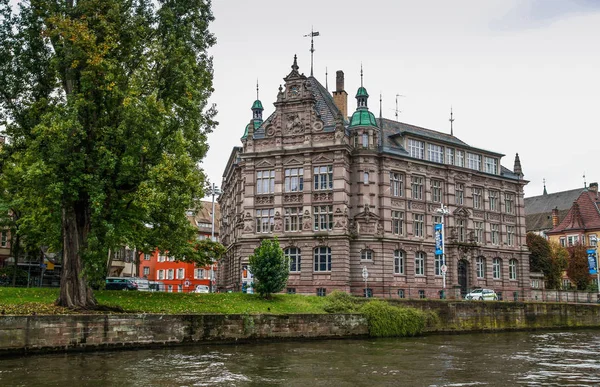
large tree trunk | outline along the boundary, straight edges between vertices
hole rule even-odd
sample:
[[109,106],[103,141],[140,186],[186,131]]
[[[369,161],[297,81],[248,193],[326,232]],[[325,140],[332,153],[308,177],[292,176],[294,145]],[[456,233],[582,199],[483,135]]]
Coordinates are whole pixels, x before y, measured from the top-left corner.
[[61,279],[60,294],[56,304],[62,306],[72,309],[93,309],[97,304],[91,288],[87,285],[87,281],[83,274],[83,263],[81,258],[81,254],[86,244],[86,240],[89,227],[89,217],[84,203],[76,203],[75,205],[63,207],[62,216],[63,250],[63,255]]

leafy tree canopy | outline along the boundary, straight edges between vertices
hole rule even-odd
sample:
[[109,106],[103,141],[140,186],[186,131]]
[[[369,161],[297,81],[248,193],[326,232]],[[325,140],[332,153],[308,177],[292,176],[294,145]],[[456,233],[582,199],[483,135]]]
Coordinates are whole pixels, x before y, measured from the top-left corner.
[[530,253],[529,257],[530,267],[530,271],[535,272],[541,272],[547,275],[550,271],[550,247],[548,241],[543,237],[529,231],[526,236],[526,242]]
[[563,272],[567,269],[569,254],[567,250],[558,243],[552,240],[549,244],[550,248],[551,268],[550,272],[546,276],[546,284],[548,289],[561,289],[562,285],[562,278]]
[[201,260],[194,247],[195,231],[186,218],[185,211],[196,207],[203,196],[204,174],[199,165],[208,150],[207,135],[215,126],[215,109],[207,104],[212,88],[212,62],[206,50],[216,42],[207,27],[213,19],[209,0],[35,0],[21,2],[14,13],[8,0],[0,0],[0,121],[9,139],[1,154],[2,170],[19,171],[18,196],[26,206],[22,224],[45,224],[51,232],[43,236],[62,248],[63,254],[60,305],[71,307],[94,307],[95,299],[85,280],[85,276],[103,273],[108,249],[126,245],[145,252],[158,248],[181,260]]
[[249,257],[249,262],[255,281],[255,290],[263,297],[269,299],[272,293],[277,293],[285,288],[289,275],[289,261],[285,256],[283,251],[280,247],[278,240],[275,238],[271,240],[267,239],[262,240],[261,245],[254,250],[254,254]]
[[569,278],[578,290],[584,290],[587,288],[591,281],[587,256],[587,250],[582,244],[578,243],[577,245],[568,248],[569,256],[567,274]]

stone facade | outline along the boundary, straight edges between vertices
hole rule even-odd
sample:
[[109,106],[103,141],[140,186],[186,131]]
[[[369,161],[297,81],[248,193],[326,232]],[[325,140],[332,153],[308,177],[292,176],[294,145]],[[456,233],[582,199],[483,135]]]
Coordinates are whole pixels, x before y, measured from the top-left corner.
[[[287,292],[325,295],[336,289],[362,296],[366,292],[376,297],[433,298],[458,298],[469,288],[478,286],[492,288],[501,293],[529,294],[530,288],[522,190],[525,184],[517,156],[514,173],[501,165],[501,154],[472,147],[452,135],[381,118],[376,120],[367,107],[368,95],[362,84],[357,94],[358,108],[349,120],[340,111],[346,106],[338,100],[345,95],[343,73],[339,71],[335,98],[314,78],[300,74],[295,60],[291,71],[277,95],[274,112],[263,122],[260,100],[242,139],[243,146],[234,148],[224,173],[220,203],[222,214],[220,234],[228,252],[219,265],[218,286],[223,290],[240,291],[247,280],[248,258],[263,238],[277,237],[292,262]],[[435,255],[434,224],[442,222],[439,210],[443,204],[449,212],[445,217],[445,289],[441,255]],[[368,273],[367,283],[363,279],[364,267]]]

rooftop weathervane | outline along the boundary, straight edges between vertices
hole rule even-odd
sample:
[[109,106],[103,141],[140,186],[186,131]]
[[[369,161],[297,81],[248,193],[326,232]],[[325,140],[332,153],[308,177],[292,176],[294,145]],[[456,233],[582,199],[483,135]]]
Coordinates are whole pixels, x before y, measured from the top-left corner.
[[313,76],[313,54],[315,50],[314,47],[314,38],[315,36],[319,36],[319,32],[316,32],[312,30],[312,26],[311,29],[311,33],[303,36],[306,37],[311,37],[311,47],[309,51],[311,52],[311,76]]

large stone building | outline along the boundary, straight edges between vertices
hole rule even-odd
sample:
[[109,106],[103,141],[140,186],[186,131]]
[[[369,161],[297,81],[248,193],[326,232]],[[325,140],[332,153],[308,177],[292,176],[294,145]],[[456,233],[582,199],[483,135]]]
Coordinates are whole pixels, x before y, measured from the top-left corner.
[[[502,154],[472,147],[452,135],[374,116],[368,106],[368,94],[362,83],[356,95],[357,108],[349,118],[347,112],[348,103],[343,71],[337,71],[336,90],[331,94],[313,77],[300,74],[296,58],[277,95],[274,112],[263,121],[263,105],[258,99],[252,106],[253,116],[242,137],[242,146],[233,149],[224,173],[220,202],[222,214],[221,239],[228,252],[220,263],[218,280],[221,290],[240,290],[249,284],[248,259],[262,239],[277,236],[291,262],[287,292],[324,295],[336,289],[358,295],[371,294],[376,297],[437,298],[444,296],[457,298],[469,288],[478,286],[493,288],[506,298],[526,297],[530,288],[523,202],[524,181],[517,154],[513,172],[501,165]],[[445,266],[436,251],[434,226],[442,222],[441,205],[448,210],[445,220]],[[367,281],[362,280],[365,268],[368,273]]]

